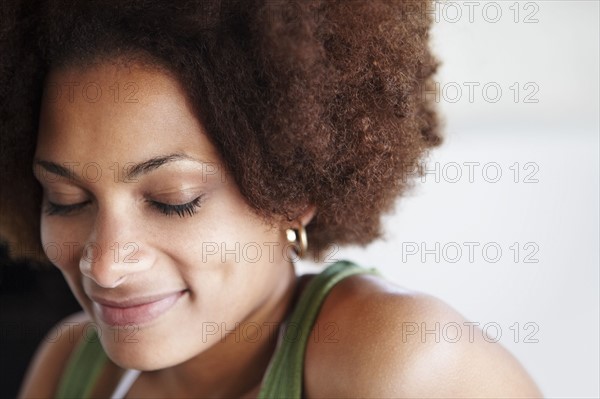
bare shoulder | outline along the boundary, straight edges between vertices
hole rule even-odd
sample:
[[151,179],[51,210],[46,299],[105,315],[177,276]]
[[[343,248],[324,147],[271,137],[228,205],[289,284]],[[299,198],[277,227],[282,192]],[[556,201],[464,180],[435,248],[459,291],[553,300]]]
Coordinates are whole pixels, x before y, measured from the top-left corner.
[[83,312],[79,312],[62,320],[51,329],[41,343],[30,365],[23,383],[19,397],[22,398],[49,398],[54,397],[58,384],[61,375],[73,350],[83,335],[83,331],[89,322],[89,320]]
[[517,360],[498,343],[486,342],[481,331],[443,301],[429,295],[404,290],[375,276],[358,275],[347,278],[335,286],[323,304],[307,346],[304,376],[306,397],[540,397],[541,393]]

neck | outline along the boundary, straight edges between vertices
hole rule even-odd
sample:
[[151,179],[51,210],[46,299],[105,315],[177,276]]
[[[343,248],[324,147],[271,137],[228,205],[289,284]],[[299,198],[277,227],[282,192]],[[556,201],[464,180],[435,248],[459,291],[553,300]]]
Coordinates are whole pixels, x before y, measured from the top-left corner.
[[151,386],[156,387],[157,392],[165,392],[165,397],[239,397],[257,388],[260,384],[276,348],[278,331],[293,305],[297,283],[293,265],[291,265],[285,279],[283,279],[277,290],[259,307],[217,343],[199,355],[179,365],[166,369],[144,374]]

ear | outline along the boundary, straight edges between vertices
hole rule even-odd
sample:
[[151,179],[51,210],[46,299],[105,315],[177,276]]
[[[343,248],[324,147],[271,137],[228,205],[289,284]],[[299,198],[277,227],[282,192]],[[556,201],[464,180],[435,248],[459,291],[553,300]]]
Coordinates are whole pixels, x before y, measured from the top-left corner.
[[311,204],[299,215],[298,219],[303,226],[304,226],[308,225],[313,218],[316,213],[316,206]]

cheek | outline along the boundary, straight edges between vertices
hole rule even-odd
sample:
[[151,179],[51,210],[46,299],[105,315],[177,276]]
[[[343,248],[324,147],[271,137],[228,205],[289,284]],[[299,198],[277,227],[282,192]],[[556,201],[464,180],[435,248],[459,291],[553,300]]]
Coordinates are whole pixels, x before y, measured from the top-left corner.
[[[178,272],[186,281],[195,296],[199,296],[201,303],[221,308],[240,308],[240,302],[246,303],[261,298],[278,284],[281,274],[286,272],[286,259],[284,255],[286,243],[282,232],[266,224],[240,204],[230,201],[214,201],[205,207],[195,216],[175,228],[164,228],[165,239],[156,245],[170,258],[169,263],[177,265]],[[220,298],[218,304],[213,300],[222,292],[227,292],[226,298]]]
[[64,220],[64,218],[43,216],[41,218],[41,241],[44,252],[50,261],[64,273],[70,273],[77,272],[79,261],[82,251],[83,245],[81,237],[75,224]]
[[240,217],[222,217],[212,222],[206,218],[200,219],[189,229],[173,231],[169,240],[162,241],[171,245],[162,244],[163,250],[179,261],[175,263],[188,265],[193,264],[194,268],[209,269],[225,271],[229,268],[234,268],[239,274],[242,264],[244,272],[259,269],[267,269],[286,261],[284,257],[286,242],[282,241],[282,235],[278,231],[270,230],[259,221]]
[[79,261],[82,254],[82,240],[73,222],[65,222],[64,218],[41,216],[41,240],[44,252],[53,265],[61,271],[73,294],[83,308],[90,314],[92,314],[89,302],[83,291],[81,273],[79,266]]

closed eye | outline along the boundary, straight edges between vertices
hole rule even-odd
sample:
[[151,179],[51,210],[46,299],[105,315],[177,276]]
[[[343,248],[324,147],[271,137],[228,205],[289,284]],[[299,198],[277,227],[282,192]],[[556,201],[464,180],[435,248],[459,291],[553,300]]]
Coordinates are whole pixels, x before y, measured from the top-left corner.
[[[193,216],[201,205],[202,195],[187,203],[174,205],[170,204],[167,204],[152,200],[147,200],[151,206],[166,216],[172,216],[176,214],[180,217]],[[73,214],[89,205],[92,201],[88,200],[80,203],[67,205],[59,204],[48,201],[45,208],[45,212],[47,215],[66,216]]]
[[58,204],[48,201],[45,208],[45,213],[50,216],[53,215],[64,216],[69,215],[76,212],[80,210],[92,202],[89,200],[80,203],[67,205]]
[[191,216],[195,214],[201,203],[202,195],[189,202],[184,204],[170,205],[172,204],[166,204],[152,200],[148,200],[149,204],[162,213],[168,216],[172,216],[176,214],[180,217]]

